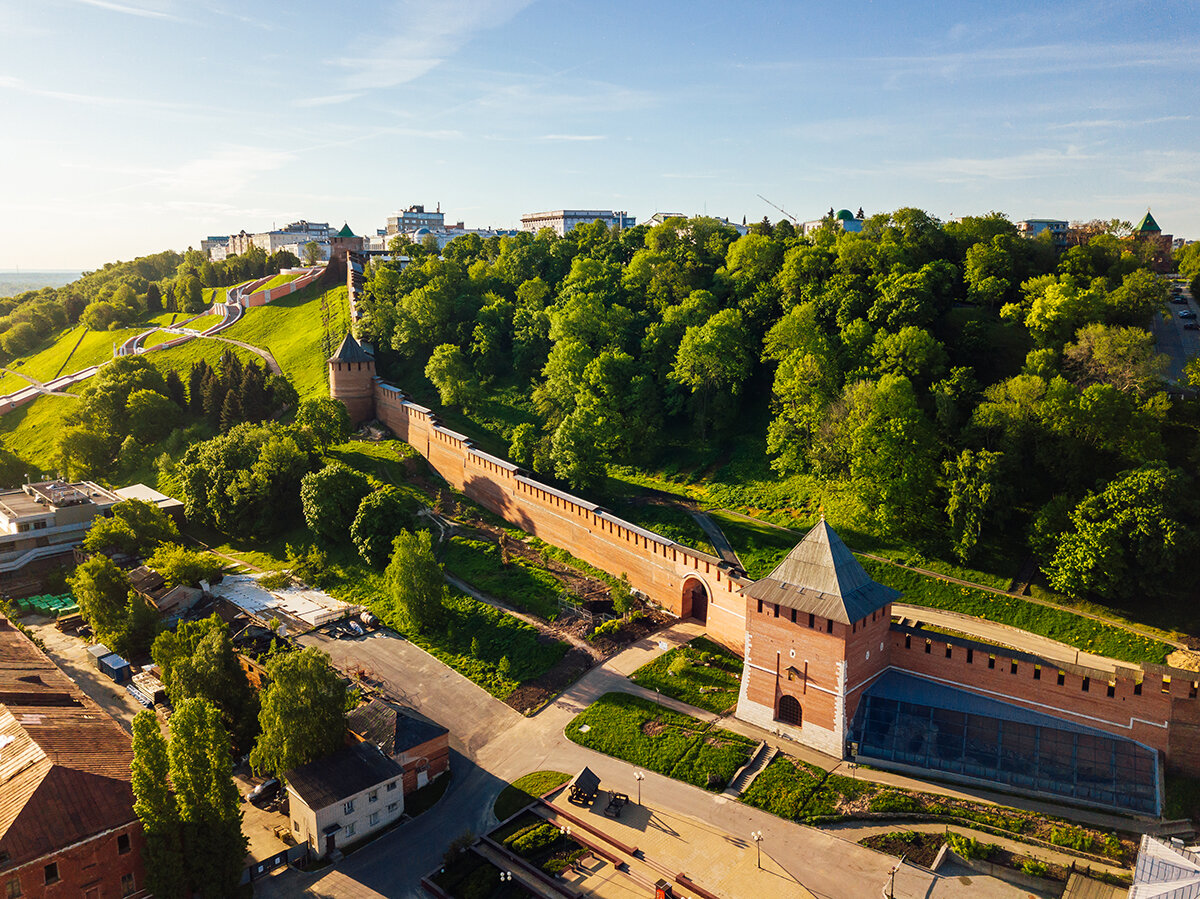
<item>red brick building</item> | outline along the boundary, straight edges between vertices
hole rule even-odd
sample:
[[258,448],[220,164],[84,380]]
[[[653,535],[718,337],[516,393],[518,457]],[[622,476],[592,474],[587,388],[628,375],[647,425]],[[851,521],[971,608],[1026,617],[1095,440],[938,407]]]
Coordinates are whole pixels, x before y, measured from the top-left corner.
[[144,897],[143,833],[133,810],[130,765],[133,757],[130,737],[5,618],[0,617],[0,896],[96,898]]
[[413,711],[382,700],[376,699],[349,712],[347,716],[347,729],[359,740],[373,745],[403,767],[403,794],[407,796],[449,770],[449,736],[446,728]]

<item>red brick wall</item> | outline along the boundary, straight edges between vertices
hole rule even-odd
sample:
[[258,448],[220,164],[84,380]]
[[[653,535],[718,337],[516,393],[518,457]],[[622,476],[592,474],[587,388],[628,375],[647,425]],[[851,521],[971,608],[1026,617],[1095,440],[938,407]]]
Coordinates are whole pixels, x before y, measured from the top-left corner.
[[744,647],[744,598],[737,592],[746,581],[731,578],[715,557],[645,532],[578,498],[571,497],[521,475],[510,463],[475,450],[468,439],[439,425],[432,411],[407,401],[399,391],[376,380],[374,413],[399,437],[423,455],[441,476],[472,499],[528,532],[614,575],[628,574],[631,585],[676,614],[681,614],[684,582],[690,575],[703,583],[709,595],[707,630],[713,638],[740,653]]
[[347,408],[352,425],[356,425],[373,417],[374,409],[374,362],[357,362],[353,363],[331,362],[329,366],[330,394],[332,398],[340,400]]
[[[0,895],[7,895],[7,885],[15,877],[21,881],[21,896],[72,899],[93,895],[90,890],[96,890],[97,899],[111,899],[124,896],[120,882],[124,874],[134,874],[135,897],[145,896],[145,872],[142,860],[144,841],[141,825],[136,820],[125,826],[104,834],[55,854],[32,861],[17,869],[0,873]],[[45,867],[52,862],[57,864],[59,881],[53,884],[45,884]],[[129,835],[131,849],[123,855],[118,852],[119,835]]]
[[[1179,742],[1171,737],[1168,723],[1175,718],[1200,722],[1199,700],[1190,697],[1192,681],[1174,680],[1168,683],[1152,669],[1146,673],[1139,689],[1135,677],[1076,668],[1064,671],[1052,663],[1040,665],[1040,677],[1033,662],[1016,659],[1016,674],[1012,671],[1013,660],[1001,651],[972,650],[970,663],[965,646],[950,644],[950,658],[946,658],[947,641],[932,633],[924,637],[894,630],[892,635],[892,663],[896,667],[1042,713],[1130,738],[1167,753],[1169,763],[1195,767],[1196,749],[1173,759],[1170,744]],[[1113,696],[1108,696],[1110,679],[1113,683]],[[995,656],[994,667],[989,667],[989,658]],[[1086,675],[1088,690],[1083,689]],[[1058,683],[1060,669],[1063,683]]]
[[403,792],[406,797],[418,788],[417,777],[418,771],[425,767],[430,781],[449,769],[449,734],[444,734],[403,753]]

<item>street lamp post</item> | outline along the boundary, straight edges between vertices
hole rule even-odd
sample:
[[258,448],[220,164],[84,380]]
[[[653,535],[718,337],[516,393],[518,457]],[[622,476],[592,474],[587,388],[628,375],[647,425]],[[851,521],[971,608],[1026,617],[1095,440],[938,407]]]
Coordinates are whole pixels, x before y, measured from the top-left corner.
[[559,828],[560,834],[565,838],[570,839],[571,829],[569,826],[564,826]]
[[502,871],[500,875],[500,880],[502,884],[512,881],[512,873],[508,871]]
[[757,852],[757,867],[761,870],[761,842],[763,838],[763,835],[761,831],[755,831],[750,834],[755,843]]
[[635,770],[634,776],[638,786],[638,805],[642,806],[641,791],[642,782],[645,778],[644,773],[639,770]]
[[894,882],[896,873],[902,864],[906,856],[904,853],[890,871],[889,894],[889,899],[894,899]]

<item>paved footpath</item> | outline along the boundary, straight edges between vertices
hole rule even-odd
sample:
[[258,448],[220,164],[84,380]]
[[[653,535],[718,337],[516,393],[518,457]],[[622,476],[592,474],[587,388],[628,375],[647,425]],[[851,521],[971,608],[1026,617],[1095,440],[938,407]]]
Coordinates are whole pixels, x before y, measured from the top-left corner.
[[[687,642],[703,630],[695,623],[682,623],[644,640],[588,672],[558,699],[529,718],[520,715],[406,641],[393,636],[378,637],[387,656],[395,658],[395,671],[379,672],[392,683],[405,685],[407,703],[449,727],[452,735],[451,783],[443,799],[431,810],[345,858],[334,867],[308,874],[287,870],[256,884],[256,895],[266,897],[305,895],[328,897],[419,897],[419,877],[440,865],[444,848],[463,832],[484,833],[497,823],[492,811],[494,800],[508,783],[529,772],[545,768],[574,773],[586,764],[596,772],[605,787],[637,795],[634,766],[573,744],[562,735],[566,724],[604,693],[616,691],[646,695],[672,708],[710,720],[716,717],[629,682],[627,675],[668,649]],[[819,899],[854,899],[880,895],[896,860],[828,832],[798,825],[760,810],[652,772],[645,772],[642,793],[655,806],[743,837],[761,830],[764,852]],[[896,876],[895,895],[904,899],[955,899],[959,896],[1021,897],[1030,895],[986,878],[941,878],[905,865]],[[338,641],[311,634],[302,639],[333,653],[335,663],[344,664],[363,652],[357,641]],[[727,718],[720,725],[743,732],[748,726]],[[750,845],[729,848],[730,852],[752,852]],[[789,744],[786,750],[796,755],[799,747]],[[373,653],[377,673],[381,653]]]

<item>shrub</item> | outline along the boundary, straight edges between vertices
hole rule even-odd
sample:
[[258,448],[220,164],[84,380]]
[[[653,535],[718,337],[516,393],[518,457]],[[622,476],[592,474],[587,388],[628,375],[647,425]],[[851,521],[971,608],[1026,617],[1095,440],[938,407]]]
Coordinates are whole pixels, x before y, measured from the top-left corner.
[[485,865],[472,872],[460,887],[459,895],[464,899],[488,899],[494,891],[499,882],[497,870],[489,865]]
[[1089,832],[1080,828],[1065,826],[1061,828],[1056,827],[1051,830],[1049,840],[1053,845],[1066,846],[1081,852],[1093,852],[1095,840]]
[[914,797],[906,795],[893,791],[884,791],[872,797],[870,801],[870,812],[908,813],[921,811],[922,807],[920,801]]
[[511,844],[512,850],[517,854],[526,858],[530,857],[554,844],[558,840],[560,835],[557,827],[547,822],[536,826],[514,839]]
[[975,838],[967,837],[954,833],[949,833],[947,841],[952,851],[965,860],[976,859],[987,859],[999,848],[992,844],[982,844]]
[[591,642],[604,637],[614,637],[620,631],[622,623],[619,619],[615,619],[604,623],[597,627],[587,638]]
[[1031,876],[1038,877],[1045,877],[1048,870],[1047,865],[1035,859],[1030,858],[1023,861],[1020,867],[1023,872]]
[[287,572],[277,571],[262,575],[258,580],[259,585],[267,590],[280,590],[285,589],[292,584],[292,578]]

